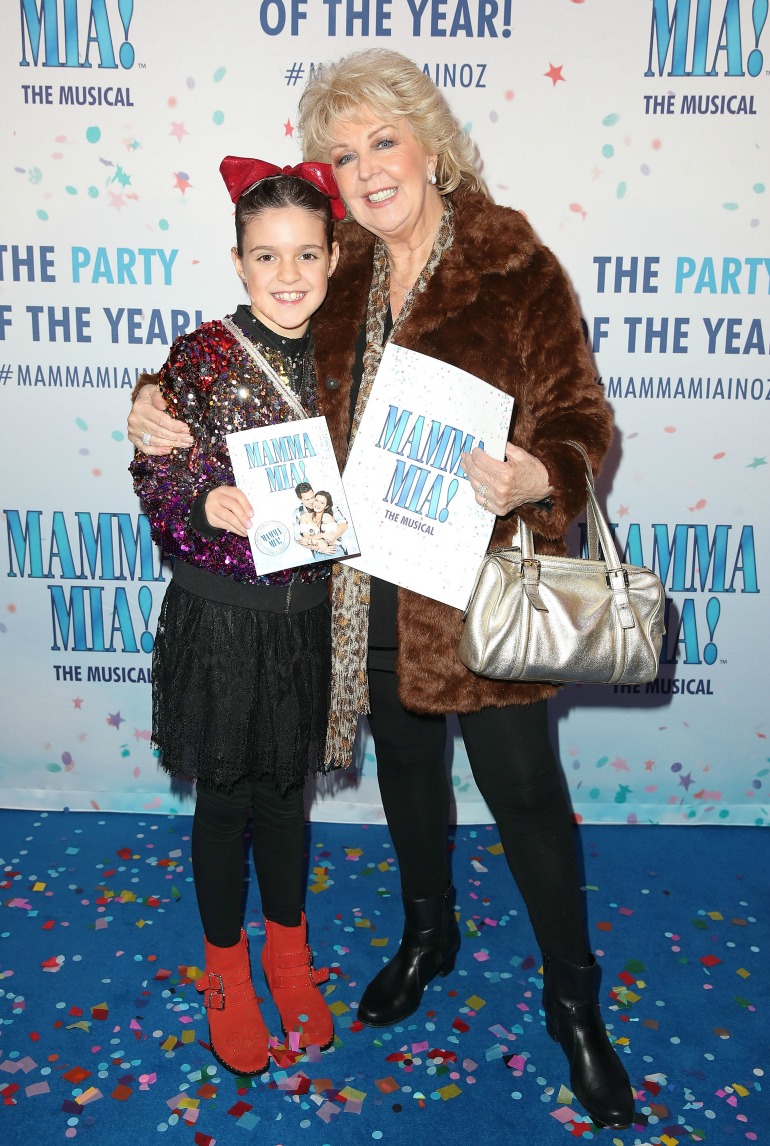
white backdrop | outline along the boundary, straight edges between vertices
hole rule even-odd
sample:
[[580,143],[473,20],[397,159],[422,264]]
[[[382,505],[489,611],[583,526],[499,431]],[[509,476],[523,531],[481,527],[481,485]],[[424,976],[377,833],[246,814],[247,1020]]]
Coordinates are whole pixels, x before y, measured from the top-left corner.
[[[664,663],[656,685],[629,691],[570,687],[553,703],[553,725],[578,815],[588,821],[768,823],[767,663],[768,413],[770,409],[770,246],[768,235],[770,21],[764,0],[691,5],[683,0],[275,0],[221,0],[215,8],[201,0],[22,0],[0,8],[2,139],[0,166],[0,372],[4,531],[0,612],[2,728],[0,799],[6,806],[166,811],[191,807],[189,793],[173,790],[150,748],[150,650],[168,570],[161,567],[131,489],[125,421],[130,389],[139,370],[159,367],[175,334],[233,309],[242,297],[230,262],[233,217],[217,166],[227,152],[292,164],[301,157],[295,131],[297,100],[311,68],[363,46],[390,46],[414,58],[439,84],[478,145],[492,196],[525,212],[572,277],[618,430],[601,485],[602,500],[628,558],[653,566],[665,581],[670,603]],[[312,798],[313,818],[375,820],[380,816],[370,743],[363,730],[360,771]],[[459,821],[487,820],[459,740],[451,761]]]

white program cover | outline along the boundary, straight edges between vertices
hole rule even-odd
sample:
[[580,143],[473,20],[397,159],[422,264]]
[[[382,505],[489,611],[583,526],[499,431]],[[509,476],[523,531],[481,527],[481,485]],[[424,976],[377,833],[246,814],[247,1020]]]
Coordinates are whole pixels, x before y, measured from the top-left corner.
[[350,563],[366,572],[461,609],[466,606],[493,527],[494,516],[479,505],[460,465],[461,454],[479,446],[496,459],[503,460],[514,400],[482,380],[456,367],[391,343],[386,347],[343,475],[362,555]]
[[[255,513],[249,537],[256,570],[261,575],[322,560],[338,560],[360,551],[325,418],[316,417],[226,434],[236,484],[248,497]],[[326,503],[306,506],[299,495],[309,483],[314,494]]]

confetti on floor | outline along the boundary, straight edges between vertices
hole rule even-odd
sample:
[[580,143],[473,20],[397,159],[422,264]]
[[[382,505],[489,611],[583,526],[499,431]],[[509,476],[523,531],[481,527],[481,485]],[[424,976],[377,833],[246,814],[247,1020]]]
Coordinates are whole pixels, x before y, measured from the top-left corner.
[[[762,828],[584,826],[579,829],[591,940],[602,966],[603,1016],[636,1090],[637,1122],[626,1131],[599,1130],[574,1100],[561,1050],[546,1035],[540,1007],[540,955],[493,826],[456,828],[452,860],[463,941],[455,972],[430,984],[418,1012],[396,1027],[371,1030],[356,1020],[356,1007],[366,982],[396,949],[401,924],[398,873],[390,839],[382,826],[314,824],[310,826],[308,916],[317,965],[332,965],[335,973],[324,989],[335,1018],[337,1040],[327,1052],[273,1040],[268,1068],[261,1078],[236,1078],[220,1068],[207,1049],[207,1022],[193,982],[200,973],[202,947],[189,862],[190,817],[0,811],[0,1132],[3,1144],[151,1142],[157,1133],[200,1146],[251,1140],[267,1146],[464,1142],[524,1146],[596,1141],[615,1146],[770,1143],[768,1088],[768,866]],[[255,882],[251,883],[245,922],[255,953],[264,937]],[[281,1032],[255,956],[255,985],[269,1028]]]

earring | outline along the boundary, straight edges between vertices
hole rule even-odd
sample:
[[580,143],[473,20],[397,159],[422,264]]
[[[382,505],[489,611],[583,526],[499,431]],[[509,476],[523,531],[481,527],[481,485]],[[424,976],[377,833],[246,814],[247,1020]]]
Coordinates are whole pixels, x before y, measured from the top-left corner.
[[435,185],[437,181],[435,171],[432,171],[429,175],[428,180],[430,184]]

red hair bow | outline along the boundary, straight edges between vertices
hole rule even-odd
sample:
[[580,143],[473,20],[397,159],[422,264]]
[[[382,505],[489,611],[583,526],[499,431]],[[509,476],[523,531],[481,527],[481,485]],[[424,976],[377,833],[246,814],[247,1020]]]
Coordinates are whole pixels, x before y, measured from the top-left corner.
[[309,182],[324,194],[330,201],[333,219],[338,220],[345,218],[345,207],[340,195],[332,169],[329,164],[310,162],[304,162],[292,167],[286,166],[282,168],[270,163],[256,159],[233,156],[226,156],[220,164],[220,171],[233,203],[237,202],[241,195],[266,178],[279,175],[293,176]]

